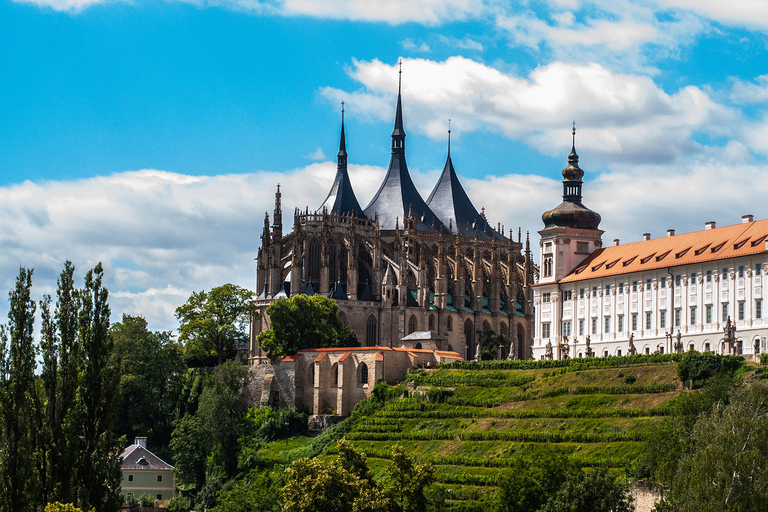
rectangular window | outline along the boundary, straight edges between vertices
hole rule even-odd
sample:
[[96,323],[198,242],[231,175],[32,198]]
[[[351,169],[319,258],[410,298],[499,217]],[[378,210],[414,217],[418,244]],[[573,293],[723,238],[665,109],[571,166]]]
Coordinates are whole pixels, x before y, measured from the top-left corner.
[[666,288],[666,277],[662,277],[661,280],[660,287],[662,288]]
[[646,312],[646,329],[649,330],[651,329],[652,319],[652,313],[650,312]]
[[662,311],[664,310],[660,311],[660,328],[666,328],[666,311]]
[[727,280],[728,268],[724,268],[722,269],[721,278],[723,280]]
[[592,297],[597,297],[597,286],[593,286],[592,291]]
[[584,298],[585,292],[584,288],[580,288],[579,291],[579,298],[582,299]]
[[638,283],[637,281],[633,281],[632,284],[632,290],[633,292],[637,292],[637,287]]
[[157,500],[160,501],[162,500],[162,494],[157,494],[156,497]]
[[681,286],[681,275],[676,275],[675,278],[675,286]]
[[649,290],[651,289],[652,285],[652,279],[647,279],[646,282],[646,289]]
[[755,301],[755,318],[757,319],[761,319],[762,317],[762,300],[759,299]]
[[608,295],[610,294],[611,286],[612,285],[608,284],[606,285],[605,286],[605,294]]
[[707,325],[708,324],[712,323],[712,307],[711,305],[707,305],[705,309],[706,321]]
[[550,293],[543,293],[542,296],[542,302],[545,303],[549,303],[550,301]]
[[745,309],[744,302],[739,302],[738,305],[738,320],[744,320],[745,314]]
[[564,321],[563,324],[563,335],[566,336],[571,336],[571,321]]
[[128,482],[133,482],[134,480],[134,475],[132,474],[128,474]]
[[675,316],[674,321],[675,327],[679,327],[681,324],[681,310],[679,309],[675,309],[674,316]]
[[697,274],[694,271],[690,276],[690,283],[691,285],[695,284],[695,282]]
[[584,335],[584,321],[585,320],[581,319],[579,321],[579,335],[582,336]]
[[567,290],[563,292],[563,299],[564,301],[568,301],[572,300],[572,292],[571,290]]
[[543,323],[542,326],[542,338],[549,338],[550,336],[550,324],[548,323]]
[[592,325],[591,326],[591,331],[593,335],[596,335],[597,333],[597,320],[596,318],[592,318],[591,321]]
[[621,316],[618,316],[617,330],[619,332],[623,332],[623,322],[624,318],[623,315],[619,315]]
[[693,306],[691,307],[690,308],[690,325],[695,325],[696,323],[696,308],[697,307]]
[[724,322],[728,319],[729,315],[729,312],[728,303],[724,303],[723,305],[722,303],[722,321]]
[[604,318],[605,322],[605,326],[604,332],[607,334],[611,333],[610,332],[610,317],[607,316]]
[[755,266],[755,271],[756,275],[759,275],[761,273],[761,269],[762,269],[761,263],[756,263]]
[[163,482],[163,475],[157,475],[157,481],[158,483]]
[[744,276],[744,267],[743,265],[738,267],[738,276],[739,278],[743,278]]
[[619,286],[618,293],[623,294],[624,292],[624,283],[619,283]]
[[707,270],[706,273],[706,282],[711,282],[712,280],[712,272],[711,270]]
[[637,329],[637,315],[636,313],[632,313],[631,318],[631,327],[632,331],[636,331]]

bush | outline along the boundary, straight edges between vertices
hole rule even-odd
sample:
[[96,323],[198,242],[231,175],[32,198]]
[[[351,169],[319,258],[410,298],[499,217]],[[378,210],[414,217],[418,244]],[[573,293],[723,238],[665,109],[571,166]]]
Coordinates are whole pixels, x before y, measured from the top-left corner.
[[768,365],[768,353],[763,353],[760,357],[760,364],[764,365]]
[[715,376],[720,375],[732,376],[745,364],[743,356],[723,356],[710,353],[702,353],[695,351],[687,351],[678,365],[678,376],[684,384],[690,382],[693,389],[702,387],[710,379]]
[[626,374],[624,377],[624,382],[627,384],[632,384],[636,381],[636,377],[632,374],[630,373],[631,374]]

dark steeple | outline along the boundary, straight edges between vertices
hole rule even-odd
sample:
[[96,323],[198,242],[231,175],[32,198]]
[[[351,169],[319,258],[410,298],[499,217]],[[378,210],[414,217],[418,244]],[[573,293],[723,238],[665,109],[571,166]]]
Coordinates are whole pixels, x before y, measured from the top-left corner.
[[401,92],[401,81],[398,94],[394,129],[392,135],[392,147],[390,164],[386,175],[379,189],[365,210],[365,214],[372,220],[378,214],[379,225],[382,230],[389,230],[396,229],[397,218],[403,218],[412,214],[416,220],[415,228],[421,231],[433,231],[433,225],[435,231],[446,230],[438,218],[424,201],[416,189],[408,171],[405,156],[405,133],[403,127]]
[[339,214],[350,214],[356,217],[360,217],[365,218],[365,214],[362,209],[353,191],[349,178],[347,168],[347,155],[345,139],[344,114],[343,101],[342,104],[342,120],[340,142],[340,148],[338,154],[337,167],[337,171],[334,182],[328,195],[318,210],[319,213],[327,209],[328,213]]
[[462,186],[454,169],[450,153],[450,128],[449,126],[448,152],[447,159],[443,171],[427,201],[428,205],[444,224],[455,226],[458,233],[465,236],[474,236],[478,233],[480,237],[501,239],[504,237],[488,226],[485,218],[475,208]]
[[554,227],[569,227],[585,229],[597,229],[601,220],[600,214],[586,208],[582,203],[582,179],[585,173],[578,165],[579,158],[575,149],[575,122],[572,131],[572,150],[568,157],[568,165],[562,170],[563,182],[563,201],[558,207],[543,214],[542,219],[545,224],[545,228]]

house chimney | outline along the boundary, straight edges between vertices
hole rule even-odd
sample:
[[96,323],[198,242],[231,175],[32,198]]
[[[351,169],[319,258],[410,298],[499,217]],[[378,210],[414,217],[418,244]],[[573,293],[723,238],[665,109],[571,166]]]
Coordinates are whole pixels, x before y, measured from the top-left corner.
[[614,246],[619,246],[619,241],[621,240],[617,239],[614,239]]
[[147,438],[145,437],[136,437],[135,440],[134,445],[138,445],[141,446],[146,449],[147,447]]
[[649,233],[644,233],[643,236],[643,240],[646,241],[650,240],[651,238],[651,234]]
[[746,223],[753,222],[753,215],[743,215],[742,218],[742,223]]
[[714,221],[710,221],[705,223],[705,230],[710,230],[715,228],[716,226],[716,222]]
[[667,235],[668,237],[676,235],[675,234],[675,230],[673,229],[668,229],[667,231]]

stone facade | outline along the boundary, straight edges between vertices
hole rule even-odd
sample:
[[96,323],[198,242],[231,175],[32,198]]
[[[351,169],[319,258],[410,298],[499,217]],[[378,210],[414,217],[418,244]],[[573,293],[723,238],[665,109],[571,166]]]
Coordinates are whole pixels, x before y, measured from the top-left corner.
[[291,407],[317,415],[324,414],[346,416],[350,414],[356,404],[362,400],[370,397],[375,383],[382,381],[392,384],[402,381],[411,368],[433,366],[438,363],[451,362],[462,359],[458,353],[453,352],[384,347],[354,347],[352,348],[310,349],[300,351],[296,354],[271,363],[264,362],[250,366],[252,379],[250,391],[255,404],[282,407]]

